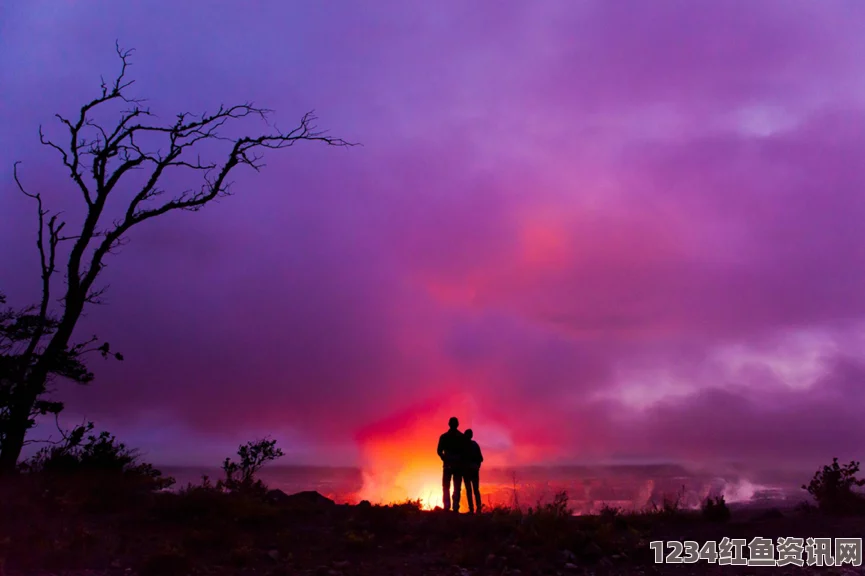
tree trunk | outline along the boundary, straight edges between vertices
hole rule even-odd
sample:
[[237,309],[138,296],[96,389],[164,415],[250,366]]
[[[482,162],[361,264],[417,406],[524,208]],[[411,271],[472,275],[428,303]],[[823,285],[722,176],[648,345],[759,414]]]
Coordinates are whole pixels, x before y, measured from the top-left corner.
[[70,299],[67,292],[67,306],[63,320],[30,372],[16,390],[13,399],[4,440],[0,449],[0,475],[14,474],[17,470],[17,464],[21,454],[29,427],[29,422],[35,404],[45,389],[50,372],[49,368],[66,348],[83,307],[83,301]]
[[0,450],[0,476],[7,476],[17,472],[17,464],[24,444],[25,434],[22,427],[15,426],[15,430],[10,430],[4,439],[2,450]]
[[2,446],[0,446],[0,475],[9,475],[17,472],[17,464],[21,454],[26,436],[32,403],[21,402],[11,412]]

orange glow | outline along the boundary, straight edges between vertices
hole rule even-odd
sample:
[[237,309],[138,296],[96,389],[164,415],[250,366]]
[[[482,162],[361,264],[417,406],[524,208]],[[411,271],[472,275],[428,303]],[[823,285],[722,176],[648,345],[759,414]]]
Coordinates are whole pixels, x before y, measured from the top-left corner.
[[396,503],[420,499],[423,509],[430,510],[443,506],[441,474],[441,465],[436,462],[411,461],[403,465],[386,470],[364,471],[364,485],[359,495],[360,499],[365,499],[375,503]]
[[423,507],[429,509],[442,506],[442,464],[436,453],[436,448],[439,436],[446,431],[448,418],[456,415],[460,420],[460,430],[471,426],[472,404],[470,399],[460,396],[458,400],[445,403],[433,403],[411,409],[372,426],[361,432],[358,436],[363,464],[363,486],[357,497],[374,503],[387,504],[420,499]]

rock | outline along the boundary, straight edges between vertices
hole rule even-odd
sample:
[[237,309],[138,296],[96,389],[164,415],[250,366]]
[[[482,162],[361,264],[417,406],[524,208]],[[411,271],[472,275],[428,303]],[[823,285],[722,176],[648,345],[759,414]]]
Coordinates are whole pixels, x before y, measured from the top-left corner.
[[267,500],[273,503],[279,504],[285,501],[289,496],[284,491],[277,489],[270,489],[266,494]]
[[304,508],[314,508],[335,506],[335,502],[316,491],[303,491],[289,495],[278,489],[268,491],[267,496],[268,500],[276,504]]
[[594,542],[590,542],[583,551],[584,555],[594,557],[598,557],[602,555],[602,551],[598,545]]
[[114,569],[118,569],[121,568],[121,564],[119,560],[112,560],[110,564],[110,568]]
[[341,572],[337,570],[329,570],[328,572],[328,576],[342,576],[342,572]]
[[504,568],[507,562],[507,558],[503,556],[497,556],[491,553],[486,557],[486,567],[490,568],[499,569]]
[[569,550],[561,550],[560,555],[562,562],[567,563],[569,562],[573,564],[576,560],[576,555]]
[[333,567],[343,569],[349,567],[351,563],[349,561],[343,560],[345,561],[337,561],[333,562]]
[[274,561],[279,561],[280,557],[280,554],[278,550],[274,549],[267,551],[267,555]]
[[568,562],[564,566],[565,569],[569,571],[576,571],[578,570],[578,566],[576,564]]

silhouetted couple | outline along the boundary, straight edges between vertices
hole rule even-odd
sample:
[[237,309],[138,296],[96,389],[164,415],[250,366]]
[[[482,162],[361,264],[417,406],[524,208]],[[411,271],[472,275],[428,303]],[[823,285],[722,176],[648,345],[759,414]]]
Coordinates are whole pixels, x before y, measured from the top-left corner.
[[[481,513],[481,501],[479,485],[479,472],[483,459],[480,447],[473,439],[473,433],[470,428],[463,432],[458,431],[460,421],[455,417],[451,417],[448,423],[450,429],[439,437],[437,452],[443,463],[443,501],[444,509],[459,512],[462,482],[465,482],[469,513]],[[452,480],[453,489],[452,500],[450,490]]]

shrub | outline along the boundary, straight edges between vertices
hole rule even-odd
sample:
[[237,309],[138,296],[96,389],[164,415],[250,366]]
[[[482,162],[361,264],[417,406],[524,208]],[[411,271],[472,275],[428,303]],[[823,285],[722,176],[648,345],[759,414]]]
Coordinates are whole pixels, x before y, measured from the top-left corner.
[[255,478],[255,474],[267,463],[284,456],[284,452],[280,448],[276,448],[276,440],[261,439],[261,440],[249,442],[245,445],[240,446],[237,453],[240,459],[239,463],[226,458],[222,466],[225,478],[217,483],[218,487],[231,491],[258,492],[264,493],[267,487],[259,480]]
[[130,449],[108,432],[104,431],[97,435],[87,435],[94,427],[92,423],[75,427],[66,437],[62,444],[41,449],[29,460],[22,465],[22,469],[26,472],[48,476],[67,476],[74,475],[99,476],[107,479],[118,478],[135,482],[142,488],[149,490],[160,490],[171,486],[175,482],[173,478],[163,476],[161,471],[155,468],[149,463],[141,462],[137,451]]
[[256,473],[267,463],[283,456],[283,451],[275,446],[276,441],[263,439],[240,446],[238,450],[239,462],[226,458],[223,464],[224,477],[213,484],[208,476],[204,475],[200,484],[189,483],[175,494],[168,495],[159,502],[156,512],[159,517],[176,522],[187,522],[197,526],[215,526],[228,518],[235,526],[272,525],[278,512],[267,499],[267,486],[260,480],[255,478]]
[[865,485],[865,479],[857,479],[856,475],[860,469],[860,462],[852,461],[845,465],[839,465],[838,458],[833,458],[832,466],[826,465],[815,473],[809,484],[801,486],[813,497],[821,511],[831,514],[865,513],[865,496],[861,493],[854,491],[854,487],[860,487]]
[[554,495],[553,501],[543,504],[539,503],[535,509],[529,509],[530,514],[549,516],[558,518],[561,517],[568,517],[572,516],[572,512],[568,505],[569,501],[569,497],[566,491],[563,490],[558,492]]
[[668,494],[664,494],[660,507],[654,499],[650,501],[643,513],[664,516],[677,516],[683,511],[682,502],[686,492],[685,485],[681,489],[672,499]]
[[391,507],[395,509],[411,512],[418,512],[423,510],[423,502],[421,498],[415,499],[408,498],[401,502],[392,504]]
[[494,506],[490,505],[484,509],[493,524],[501,526],[509,526],[511,527],[519,523],[522,517],[523,513],[518,509],[513,508],[507,505],[498,504]]
[[164,521],[191,526],[211,532],[221,532],[220,541],[231,540],[236,530],[252,527],[273,526],[278,516],[278,510],[264,498],[260,492],[241,490],[230,491],[221,485],[222,480],[214,484],[204,475],[201,485],[189,484],[174,493],[163,494],[157,501],[153,509],[156,516]]
[[726,522],[730,519],[731,513],[725,501],[724,497],[722,495],[715,497],[708,497],[703,503],[701,509],[702,515],[704,519],[710,522],[717,522],[721,523]]
[[544,547],[554,550],[563,545],[566,536],[564,528],[572,518],[572,513],[568,506],[569,498],[566,491],[561,491],[556,493],[552,501],[545,503],[538,502],[537,507],[529,507],[526,516],[518,514],[519,531],[527,544]]

